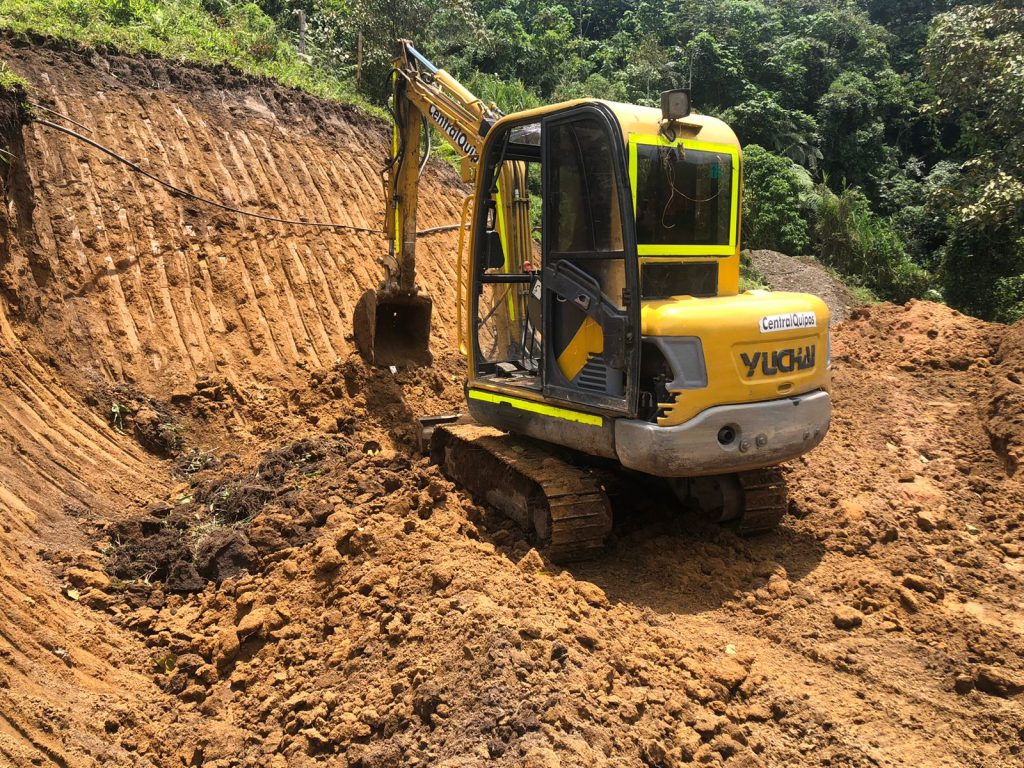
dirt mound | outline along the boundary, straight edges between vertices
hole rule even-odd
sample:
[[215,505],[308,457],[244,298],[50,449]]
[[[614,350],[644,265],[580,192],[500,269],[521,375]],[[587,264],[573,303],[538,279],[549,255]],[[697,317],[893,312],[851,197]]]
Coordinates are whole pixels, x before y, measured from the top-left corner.
[[241,473],[207,470],[194,473],[185,487],[170,502],[153,504],[141,515],[111,525],[106,572],[121,581],[141,580],[161,582],[169,592],[200,592],[209,580],[217,583],[257,568],[258,563],[286,547],[301,542],[312,527],[323,523],[323,516],[316,513],[313,501],[301,492],[302,480],[317,475],[328,455],[350,453],[350,445],[343,439],[331,441],[306,439],[264,455],[254,472]]
[[[452,235],[430,241],[421,274],[436,303],[435,365],[430,370],[367,370],[346,337],[353,301],[377,280],[378,240],[351,234],[285,230],[187,206],[80,146],[30,126],[5,137],[22,161],[10,169],[0,271],[0,764],[80,766],[629,766],[1007,766],[1019,764],[1024,695],[1024,615],[1020,607],[1024,489],[1012,472],[1023,437],[1015,398],[1020,328],[985,324],[927,302],[859,309],[835,330],[833,428],[820,448],[787,468],[792,512],[777,532],[749,540],[684,517],[650,479],[624,479],[611,549],[599,560],[560,570],[544,560],[517,528],[468,499],[414,452],[414,416],[462,409],[462,361],[453,350]],[[63,113],[88,119],[104,140],[180,174],[176,181],[252,206],[366,223],[379,214],[378,158],[386,151],[386,127],[342,108],[231,73],[123,57],[8,46],[3,53]],[[428,225],[456,220],[459,194],[449,169],[431,171]]]
[[793,257],[779,252],[768,250],[751,250],[746,252],[756,270],[765,279],[772,290],[806,292],[820,297],[830,309],[833,322],[838,322],[846,319],[852,309],[861,304],[845,284],[831,273],[822,265],[811,257]]
[[[206,719],[201,734],[165,734],[162,722],[131,728],[159,765],[180,754],[247,765],[576,765],[1013,764],[1023,676],[1024,621],[1017,600],[1019,550],[1013,549],[1024,508],[1024,493],[989,447],[981,408],[995,368],[988,364],[1004,332],[930,303],[861,309],[835,333],[837,415],[832,434],[819,450],[789,468],[792,515],[776,535],[749,540],[680,516],[642,480],[623,495],[649,499],[641,511],[619,502],[615,544],[605,558],[564,570],[543,561],[518,529],[467,500],[426,462],[368,438],[366,413],[414,399],[415,378],[395,381],[351,362],[311,377],[325,391],[355,392],[355,428],[345,450],[303,442],[251,461],[253,470],[230,464],[191,479],[189,489],[218,489],[240,476],[278,485],[277,498],[297,491],[294,508],[267,501],[237,533],[249,537],[284,520],[304,533],[246,563],[247,573],[208,581],[192,595],[175,595],[172,580],[106,588],[107,606],[145,639],[154,683]],[[195,490],[203,504],[218,494]]]
[[987,417],[986,427],[992,442],[993,449],[1003,456],[1009,473],[1015,473],[1024,459],[1024,320],[1010,327],[1005,334],[993,359],[994,368]]
[[[650,764],[744,756],[754,763],[767,746],[747,724],[771,719],[771,705],[759,695],[764,679],[751,671],[752,657],[718,650],[698,651],[668,634],[642,626],[625,646],[616,636],[619,627],[637,622],[634,608],[613,605],[600,588],[548,567],[515,528],[484,528],[485,513],[462,499],[432,466],[387,451],[335,463],[316,479],[326,520],[315,541],[275,563],[181,603],[154,589],[148,605],[166,604],[159,612],[136,612],[132,620],[165,666],[156,674],[163,687],[211,716],[226,717],[258,738],[257,742],[202,749],[208,759],[232,756],[242,764],[386,766],[500,764],[632,764],[643,756]],[[381,480],[367,491],[369,473]]]

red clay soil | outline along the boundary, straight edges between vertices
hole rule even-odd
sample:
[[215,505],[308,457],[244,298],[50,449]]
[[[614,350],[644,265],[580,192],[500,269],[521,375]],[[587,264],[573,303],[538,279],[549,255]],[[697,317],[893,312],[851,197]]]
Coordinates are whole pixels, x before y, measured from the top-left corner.
[[[92,150],[31,123],[4,138],[19,162],[8,172],[0,273],[0,766],[680,766],[1020,766],[1024,699],[1020,456],[1024,455],[1022,328],[982,323],[930,302],[860,309],[834,330],[834,424],[822,447],[788,467],[792,512],[776,533],[748,540],[680,515],[658,486],[627,479],[608,554],[565,570],[544,561],[517,529],[470,501],[413,451],[413,416],[460,409],[463,367],[454,350],[453,234],[427,240],[421,279],[435,298],[435,365],[431,370],[371,371],[352,353],[349,322],[355,300],[378,280],[382,241],[371,236],[290,228],[218,213],[175,198]],[[386,148],[386,125],[358,113],[231,72],[7,43],[1,53],[54,109],[91,126],[94,137],[194,190],[274,214],[377,224],[382,204],[377,168]],[[456,222],[462,191],[448,168],[430,166],[425,227]]]

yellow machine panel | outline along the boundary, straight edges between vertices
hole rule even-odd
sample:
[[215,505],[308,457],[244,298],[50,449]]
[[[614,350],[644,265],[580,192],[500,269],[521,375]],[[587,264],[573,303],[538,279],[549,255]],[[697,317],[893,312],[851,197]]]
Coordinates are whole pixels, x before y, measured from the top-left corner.
[[[711,406],[770,400],[828,388],[828,309],[819,298],[804,294],[752,291],[743,294],[699,299],[683,298],[647,303],[641,312],[644,336],[700,336],[707,369],[708,386],[701,389],[677,390],[675,404],[669,404],[658,424],[668,426],[683,423]],[[806,321],[799,327],[762,328],[776,322],[784,326],[785,318],[813,316],[814,325],[807,328]]]

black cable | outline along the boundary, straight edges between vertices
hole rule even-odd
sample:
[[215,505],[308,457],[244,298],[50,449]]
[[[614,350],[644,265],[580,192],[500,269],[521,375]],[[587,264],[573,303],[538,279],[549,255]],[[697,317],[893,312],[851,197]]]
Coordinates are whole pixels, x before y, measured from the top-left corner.
[[[311,221],[281,218],[257,212],[240,209],[193,193],[176,186],[150,173],[134,162],[102,144],[71,129],[38,117],[34,122],[66,134],[83,142],[126,165],[135,172],[151,180],[175,194],[233,213],[272,222],[293,225],[329,229],[337,229],[376,234],[382,234],[380,229],[330,222]],[[460,229],[461,223],[436,227],[416,232],[419,235],[427,235]]]
[[197,195],[174,185],[148,172],[135,163],[109,148],[73,130],[44,119],[38,119],[34,122],[69,135],[97,149],[111,157],[125,164],[137,173],[146,177],[176,194],[234,213],[279,223],[325,228],[344,229],[369,233],[379,233],[379,229],[340,224],[332,222],[322,222],[285,219],[251,211],[247,211]]
[[404,81],[401,80],[397,70],[392,70],[395,78],[393,82],[393,97],[394,105],[392,113],[397,139],[397,146],[395,154],[391,161],[391,167],[397,165],[400,167],[405,155],[405,141],[403,112],[400,101],[399,89],[403,87]]
[[420,236],[458,230],[464,226],[468,229],[469,225],[455,224],[450,224],[416,231],[418,236]]
[[92,133],[92,130],[87,126],[67,116],[41,104],[27,99],[27,103],[34,108],[40,109],[78,127],[87,132]]
[[492,184],[488,194],[492,195],[497,193],[501,166],[504,162],[504,159],[507,151],[511,136],[511,130],[506,135],[503,142],[501,151],[498,157],[497,163],[495,165],[495,170]]

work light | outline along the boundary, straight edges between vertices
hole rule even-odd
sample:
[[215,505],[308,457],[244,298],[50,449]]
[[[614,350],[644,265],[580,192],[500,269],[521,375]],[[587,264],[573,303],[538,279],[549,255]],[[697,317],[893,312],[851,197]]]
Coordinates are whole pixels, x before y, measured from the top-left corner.
[[667,121],[677,120],[688,116],[691,110],[690,99],[690,93],[688,89],[675,89],[662,92],[661,97],[661,107],[663,119]]

